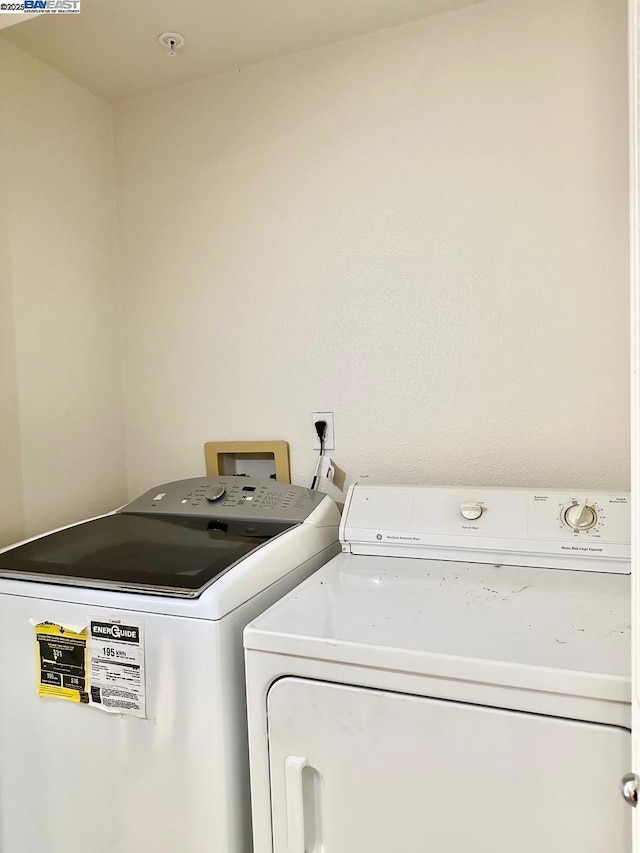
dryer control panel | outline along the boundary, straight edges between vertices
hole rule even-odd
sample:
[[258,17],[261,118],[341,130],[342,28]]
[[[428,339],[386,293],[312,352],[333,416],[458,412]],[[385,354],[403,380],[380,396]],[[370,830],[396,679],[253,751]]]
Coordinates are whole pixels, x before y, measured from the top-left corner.
[[355,553],[390,554],[431,558],[462,559],[468,562],[490,562],[599,571],[630,572],[630,496],[627,492],[614,493],[580,490],[542,490],[479,488],[361,486],[357,484],[349,491],[341,528],[343,550]]
[[233,476],[211,476],[175,481],[152,489],[123,508],[121,512],[129,514],[160,514],[177,516],[206,517],[233,520],[276,521],[301,522],[323,501],[324,493],[275,481]]

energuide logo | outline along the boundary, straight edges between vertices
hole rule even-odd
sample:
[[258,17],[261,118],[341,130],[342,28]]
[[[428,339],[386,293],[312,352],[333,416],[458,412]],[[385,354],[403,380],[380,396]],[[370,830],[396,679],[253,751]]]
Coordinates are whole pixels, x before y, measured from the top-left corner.
[[139,632],[137,626],[126,626],[109,623],[92,622],[91,627],[92,637],[108,638],[137,643],[139,642]]
[[22,0],[22,2],[0,2],[0,14],[4,13],[11,14],[21,13],[28,14],[76,14],[80,13],[80,6],[81,0]]

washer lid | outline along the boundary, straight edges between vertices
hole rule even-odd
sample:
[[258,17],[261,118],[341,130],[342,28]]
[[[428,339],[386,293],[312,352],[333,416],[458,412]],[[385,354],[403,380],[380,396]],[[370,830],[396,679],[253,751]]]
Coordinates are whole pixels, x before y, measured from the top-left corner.
[[202,517],[132,514],[121,512],[76,525],[36,539],[0,554],[0,577],[41,582],[82,586],[86,588],[111,589],[177,597],[196,597],[228,569],[271,538],[291,527],[291,523],[269,522],[253,522],[251,535],[247,534],[245,524]]

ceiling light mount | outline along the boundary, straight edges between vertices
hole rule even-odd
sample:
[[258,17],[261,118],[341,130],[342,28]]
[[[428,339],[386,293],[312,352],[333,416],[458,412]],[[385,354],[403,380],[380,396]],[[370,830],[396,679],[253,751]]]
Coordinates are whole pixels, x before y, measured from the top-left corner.
[[166,48],[169,56],[175,56],[178,50],[184,46],[185,40],[183,36],[177,33],[166,32],[158,35],[158,41],[160,45]]

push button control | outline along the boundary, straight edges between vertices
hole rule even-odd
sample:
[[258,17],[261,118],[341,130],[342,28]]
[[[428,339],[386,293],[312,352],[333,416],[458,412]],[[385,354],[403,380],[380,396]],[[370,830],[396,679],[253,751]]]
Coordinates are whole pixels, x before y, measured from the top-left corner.
[[475,520],[480,518],[483,512],[483,508],[482,504],[474,502],[461,503],[460,512],[463,518],[469,520]]

